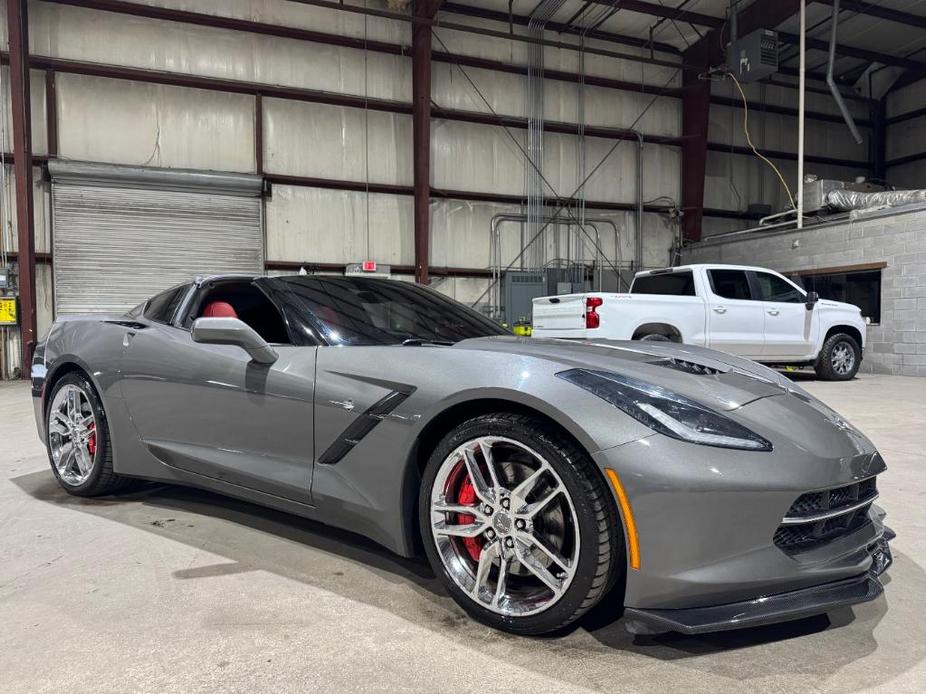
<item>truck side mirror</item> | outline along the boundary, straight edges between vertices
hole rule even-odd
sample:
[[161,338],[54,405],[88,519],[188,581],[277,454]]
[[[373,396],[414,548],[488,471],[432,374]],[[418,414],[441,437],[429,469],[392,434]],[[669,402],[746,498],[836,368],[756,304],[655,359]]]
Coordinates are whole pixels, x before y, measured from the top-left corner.
[[814,306],[819,300],[819,295],[816,291],[812,291],[807,293],[805,302],[805,306],[808,311],[813,310]]

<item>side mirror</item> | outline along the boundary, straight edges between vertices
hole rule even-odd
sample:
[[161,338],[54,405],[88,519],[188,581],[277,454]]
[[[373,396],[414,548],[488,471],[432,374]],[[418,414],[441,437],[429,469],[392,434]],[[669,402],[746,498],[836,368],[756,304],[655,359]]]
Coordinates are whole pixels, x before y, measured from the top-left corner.
[[239,346],[249,354],[253,361],[263,364],[273,364],[278,358],[278,354],[257,332],[241,320],[234,318],[216,318],[207,317],[195,319],[192,330],[192,338],[194,342],[206,344],[226,344]]
[[807,293],[805,303],[805,308],[809,311],[813,310],[814,306],[819,300],[819,296],[817,292],[812,291]]

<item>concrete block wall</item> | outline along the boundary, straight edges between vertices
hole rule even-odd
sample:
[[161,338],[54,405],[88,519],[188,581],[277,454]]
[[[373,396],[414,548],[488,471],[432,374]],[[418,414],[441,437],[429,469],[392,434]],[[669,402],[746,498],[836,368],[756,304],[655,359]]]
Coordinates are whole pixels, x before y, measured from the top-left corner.
[[926,376],[926,205],[910,211],[784,232],[749,232],[739,236],[709,239],[686,249],[682,259],[688,264],[697,262],[759,265],[787,274],[797,271],[885,263],[882,271],[880,323],[869,325],[862,371],[913,376]]

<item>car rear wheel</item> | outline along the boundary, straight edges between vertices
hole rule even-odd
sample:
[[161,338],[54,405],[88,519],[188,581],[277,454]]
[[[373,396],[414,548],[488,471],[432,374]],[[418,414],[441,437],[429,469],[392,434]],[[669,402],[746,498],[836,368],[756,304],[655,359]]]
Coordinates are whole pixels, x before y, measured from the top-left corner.
[[430,457],[424,476],[419,503],[419,516],[426,553],[433,568],[453,598],[474,618],[496,628],[519,634],[540,634],[559,629],[578,619],[600,600],[624,565],[623,536],[608,488],[588,455],[573,442],[536,418],[519,414],[499,413],[476,417],[458,426],[445,437]]
[[822,347],[815,365],[815,372],[820,379],[840,381],[851,380],[857,374],[861,360],[861,350],[856,340],[849,335],[842,333],[838,333],[827,338]]
[[59,483],[68,493],[79,496],[95,496],[111,493],[124,486],[126,480],[113,472],[112,450],[107,421],[101,402],[93,386],[85,376],[75,371],[66,375],[56,383],[50,396],[46,419],[47,448],[52,470]]

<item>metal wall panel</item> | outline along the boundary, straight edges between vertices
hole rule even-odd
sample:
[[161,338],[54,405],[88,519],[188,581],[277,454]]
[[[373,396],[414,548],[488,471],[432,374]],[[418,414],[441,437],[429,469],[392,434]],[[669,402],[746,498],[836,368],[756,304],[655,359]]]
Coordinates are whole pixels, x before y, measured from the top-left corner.
[[261,201],[259,197],[56,182],[53,186],[52,202],[55,304],[57,314],[125,311],[161,290],[195,276],[229,272],[258,275],[263,273],[263,242]]

